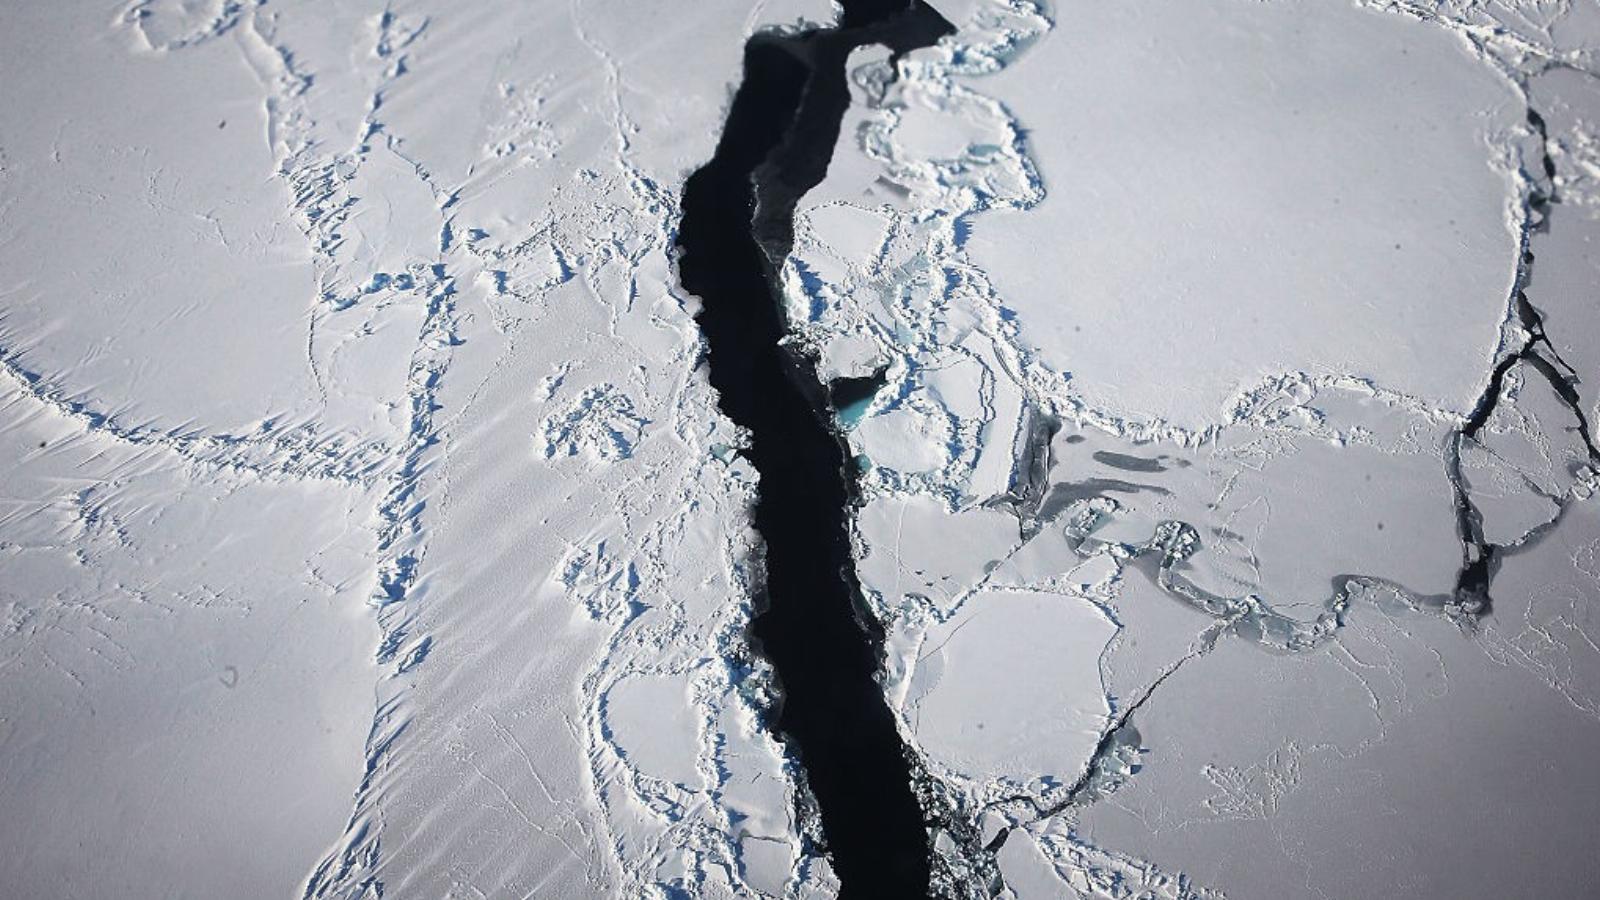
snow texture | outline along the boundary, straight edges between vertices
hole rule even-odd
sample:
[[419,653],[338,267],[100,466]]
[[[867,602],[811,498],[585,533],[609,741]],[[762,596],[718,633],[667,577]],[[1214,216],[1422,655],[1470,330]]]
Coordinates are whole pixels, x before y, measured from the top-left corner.
[[[0,895],[23,897],[829,897],[839,893],[798,757],[769,727],[781,687],[746,636],[764,569],[748,511],[761,486],[706,379],[696,300],[679,286],[673,248],[683,181],[713,153],[749,35],[832,23],[836,8],[819,0],[450,4],[434,0],[68,0],[7,6],[0,22],[0,809]],[[957,33],[900,59],[871,46],[850,57],[851,101],[827,178],[799,203],[793,252],[779,266],[793,343],[830,378],[883,374],[884,386],[837,419],[861,468],[850,526],[867,607],[888,633],[883,688],[914,761],[951,894],[976,897],[1585,897],[1600,880],[1592,837],[1600,827],[1600,447],[1600,7],[1583,0],[931,0]]]

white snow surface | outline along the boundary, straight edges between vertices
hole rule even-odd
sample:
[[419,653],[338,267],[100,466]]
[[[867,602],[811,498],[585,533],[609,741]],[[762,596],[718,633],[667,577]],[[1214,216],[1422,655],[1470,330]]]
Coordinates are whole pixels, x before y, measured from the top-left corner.
[[[820,0],[448,4],[435,0],[67,0],[0,9],[0,791],[0,896],[125,897],[834,896],[791,753],[766,728],[774,680],[744,640],[761,559],[747,510],[760,486],[703,376],[700,339],[671,260],[679,191],[715,146],[746,38],[759,28],[829,23],[836,10]],[[935,835],[937,852],[995,866],[1008,897],[1579,896],[1593,887],[1600,736],[1600,479],[1571,407],[1530,362],[1508,365],[1494,414],[1460,449],[1461,490],[1449,478],[1450,446],[1499,365],[1532,337],[1514,307],[1518,290],[1536,307],[1588,423],[1600,418],[1600,8],[1580,0],[1120,0],[1114,3],[934,0],[957,33],[896,63],[870,46],[851,57],[853,99],[827,179],[802,202],[784,275],[795,339],[832,376],[887,371],[888,384],[841,429],[863,466],[853,523],[861,584],[888,633],[884,691],[921,766],[995,851]],[[1491,614],[1472,623],[1449,603],[1462,560],[1457,493],[1471,499],[1500,557]]]
[[16,5],[1,13],[0,94],[0,408],[5,490],[0,519],[0,808],[0,895],[77,897],[654,895],[831,892],[826,861],[801,858],[789,761],[762,723],[768,676],[747,654],[750,469],[714,446],[738,446],[695,365],[700,342],[669,249],[682,180],[712,152],[748,33],[833,17],[827,4],[740,2],[696,5],[215,2]]

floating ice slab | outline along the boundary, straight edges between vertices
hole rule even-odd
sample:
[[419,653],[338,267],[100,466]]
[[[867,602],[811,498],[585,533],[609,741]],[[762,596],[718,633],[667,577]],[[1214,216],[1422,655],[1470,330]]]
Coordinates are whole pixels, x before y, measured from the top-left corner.
[[1099,677],[1099,658],[1116,627],[1102,611],[1082,598],[1057,594],[998,590],[974,595],[953,617],[927,630],[908,694],[906,716],[922,748],[940,763],[968,777],[1024,782],[1043,777],[1069,783],[1091,755],[1109,711]]
[[[1190,760],[1188,746],[1260,745],[1257,757],[1213,766],[1214,808],[1243,819],[1272,808],[1302,782],[1358,778],[1332,759],[1360,753],[1390,778],[1421,752],[1416,733],[1379,754],[1391,718],[1419,710],[1445,658],[1482,673],[1474,648],[1470,561],[1492,551],[1514,591],[1526,590],[1511,573],[1573,519],[1593,491],[1594,450],[1580,434],[1594,407],[1587,322],[1595,278],[1586,255],[1594,152],[1583,76],[1550,59],[1588,66],[1582,15],[1555,10],[1216,3],[1052,6],[1047,24],[1026,3],[943,3],[961,31],[945,45],[903,59],[895,84],[876,58],[853,59],[857,102],[828,178],[804,214],[794,257],[805,338],[825,357],[873,341],[891,374],[877,418],[849,435],[864,460],[861,571],[890,633],[888,692],[935,770],[951,773],[963,801],[1028,831],[1021,847],[1000,846],[997,867],[1049,879],[1026,849],[1047,855],[1066,890],[1115,896],[1131,883],[1168,897],[1203,895],[1200,884],[1261,895],[1287,892],[1295,870],[1238,850],[1255,839],[1243,831],[1183,855],[1198,824],[1161,805],[1181,779],[1167,774],[1118,832],[1076,833],[1084,809],[1118,808],[1109,792]],[[1000,591],[1088,596],[1117,623],[1099,669],[1052,672],[1107,697],[1095,759],[1095,775],[1055,805],[1047,782],[994,789],[1004,742],[962,744],[984,712],[1033,721],[998,693],[1002,670],[946,657],[984,644],[971,607]],[[1592,714],[1576,596],[1596,593],[1583,581],[1544,599],[1494,652],[1543,674],[1553,691],[1527,704],[1529,723],[1594,741],[1572,717]],[[1410,885],[1449,851],[1400,836],[1388,876],[1319,871],[1330,893],[1372,891],[1381,880]],[[1337,831],[1302,803],[1291,863],[1317,856],[1303,848]],[[1262,714],[1192,692],[1219,671],[1235,696],[1265,690]],[[983,825],[976,852],[949,838],[937,852],[979,866],[998,832]],[[1379,789],[1351,786],[1351,823],[1377,808]],[[1161,738],[1141,725],[1172,713],[1175,692],[1188,719]],[[840,224],[869,214],[890,220],[884,233]],[[1396,822],[1429,820],[1432,805],[1420,798]],[[1488,417],[1472,437],[1458,437],[1473,409]],[[1014,516],[1014,536],[974,513]],[[1028,668],[1026,641],[997,638]],[[1304,697],[1272,705],[1290,682]]]
[[1022,338],[1095,403],[1131,415],[1154,416],[1195,427],[1222,420],[1225,401],[1271,374],[1288,371],[1347,372],[1455,410],[1468,409],[1481,388],[1514,271],[1517,239],[1508,223],[1508,175],[1496,170],[1487,138],[1519,120],[1522,110],[1508,87],[1457,38],[1442,29],[1341,3],[1143,2],[1060,4],[1059,25],[1034,52],[972,86],[1000,99],[1021,122],[1046,193],[1038,207],[975,219],[969,251],[1021,322]]
[[[1397,890],[1422,896],[1490,898],[1510,894],[1581,895],[1597,876],[1596,862],[1583,846],[1600,794],[1600,780],[1585,762],[1600,744],[1593,686],[1600,658],[1585,637],[1597,624],[1591,612],[1598,580],[1572,567],[1573,556],[1600,539],[1600,522],[1587,507],[1536,549],[1508,561],[1500,579],[1502,604],[1478,638],[1466,637],[1442,620],[1404,615],[1360,619],[1324,653],[1286,658],[1227,641],[1168,680],[1140,714],[1144,767],[1110,803],[1091,807],[1082,817],[1084,837],[1183,871],[1239,900],[1297,895],[1308,889],[1334,896],[1368,896]],[[1450,827],[1420,827],[1423,819]]]

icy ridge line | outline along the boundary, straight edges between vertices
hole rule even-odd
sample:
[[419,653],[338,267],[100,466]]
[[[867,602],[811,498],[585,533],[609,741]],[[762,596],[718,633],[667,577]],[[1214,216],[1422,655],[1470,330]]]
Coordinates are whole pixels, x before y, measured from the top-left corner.
[[164,430],[142,425],[123,425],[114,414],[95,410],[88,400],[75,397],[23,365],[23,353],[0,345],[0,372],[14,391],[95,433],[137,447],[165,450],[202,469],[246,474],[268,481],[301,480],[320,481],[367,488],[383,477],[390,464],[391,450],[380,441],[349,442],[342,436],[319,436],[309,424],[285,429],[270,421],[263,422],[259,431],[248,434],[208,433],[179,426]]

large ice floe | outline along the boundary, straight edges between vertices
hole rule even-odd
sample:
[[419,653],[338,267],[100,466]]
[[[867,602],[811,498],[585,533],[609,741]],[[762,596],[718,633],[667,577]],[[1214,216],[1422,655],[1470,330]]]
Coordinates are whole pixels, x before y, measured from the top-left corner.
[[[1600,884],[1600,612],[1600,7],[1586,0],[929,0],[447,3],[440,0],[64,0],[8,6],[0,21],[0,896],[33,897],[1441,897],[1590,896]],[[705,224],[720,215],[742,230],[735,246]]]

